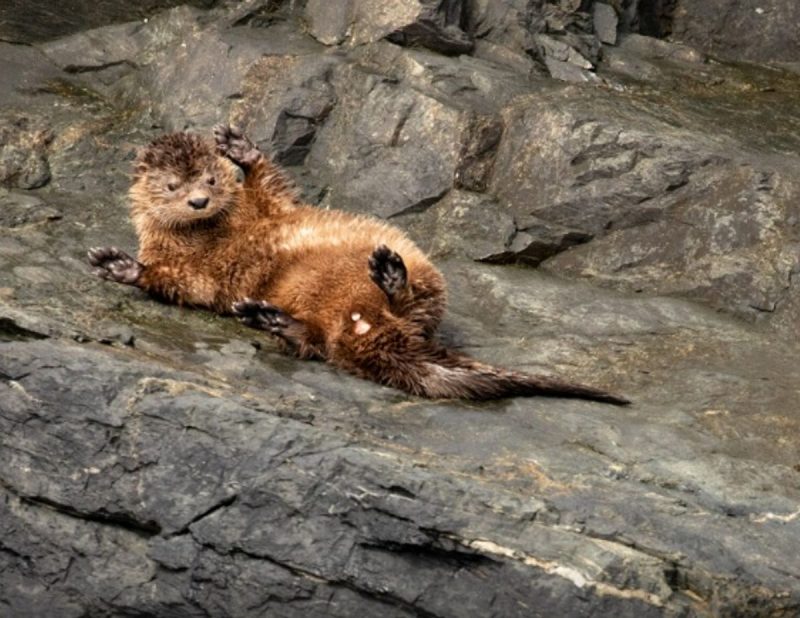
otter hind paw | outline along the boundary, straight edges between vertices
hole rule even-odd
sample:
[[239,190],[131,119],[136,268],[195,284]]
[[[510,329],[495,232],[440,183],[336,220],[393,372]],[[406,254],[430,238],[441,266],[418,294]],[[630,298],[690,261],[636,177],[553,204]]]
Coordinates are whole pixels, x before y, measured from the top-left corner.
[[385,245],[381,245],[375,249],[368,261],[369,266],[370,276],[374,283],[391,299],[399,292],[405,288],[407,284],[407,269],[400,255],[390,249]]
[[96,247],[89,250],[87,254],[89,263],[93,267],[92,272],[98,277],[129,285],[135,284],[143,271],[143,265],[126,253],[114,247]]
[[258,301],[247,298],[232,304],[232,313],[248,326],[278,335],[282,333],[296,321],[290,315],[277,307],[266,301]]
[[252,167],[262,157],[262,153],[258,149],[238,128],[221,124],[215,126],[213,130],[217,147],[217,151],[222,155],[244,168]]

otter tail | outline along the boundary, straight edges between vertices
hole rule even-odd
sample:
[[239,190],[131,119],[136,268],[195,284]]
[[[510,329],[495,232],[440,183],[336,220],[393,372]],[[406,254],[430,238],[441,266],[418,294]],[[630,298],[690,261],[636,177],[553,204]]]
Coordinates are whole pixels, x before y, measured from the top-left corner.
[[630,403],[628,399],[594,388],[561,380],[547,376],[530,374],[493,367],[447,349],[429,340],[410,357],[388,359],[385,367],[372,366],[371,378],[388,385],[428,398],[452,398],[474,400],[487,400],[520,396],[544,396],[586,399],[618,405],[626,405]]

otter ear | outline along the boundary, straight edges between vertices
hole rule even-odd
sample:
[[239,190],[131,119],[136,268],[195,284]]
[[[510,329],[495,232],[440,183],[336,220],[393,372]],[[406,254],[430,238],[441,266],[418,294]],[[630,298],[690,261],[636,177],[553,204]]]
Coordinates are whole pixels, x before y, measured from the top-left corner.
[[140,176],[144,174],[147,170],[149,166],[145,163],[146,147],[136,147],[134,153],[134,175]]

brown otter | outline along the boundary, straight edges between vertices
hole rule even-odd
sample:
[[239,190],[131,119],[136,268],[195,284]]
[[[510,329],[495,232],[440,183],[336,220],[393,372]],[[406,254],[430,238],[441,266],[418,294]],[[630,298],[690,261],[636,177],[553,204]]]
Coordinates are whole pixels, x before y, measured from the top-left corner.
[[[426,397],[478,399],[540,395],[576,397],[618,404],[629,403],[626,399],[592,388],[555,379],[492,367],[445,348],[434,336],[445,309],[446,296],[444,278],[415,244],[400,230],[368,217],[315,208],[300,202],[290,181],[241,132],[229,127],[216,127],[216,148],[196,135],[178,132],[155,139],[138,157],[130,195],[132,218],[140,243],[138,261],[116,248],[91,248],[88,258],[98,276],[141,288],[168,302],[197,306],[240,317],[244,323],[274,335],[299,358],[321,358],[356,375]],[[243,183],[236,177],[244,171]]]

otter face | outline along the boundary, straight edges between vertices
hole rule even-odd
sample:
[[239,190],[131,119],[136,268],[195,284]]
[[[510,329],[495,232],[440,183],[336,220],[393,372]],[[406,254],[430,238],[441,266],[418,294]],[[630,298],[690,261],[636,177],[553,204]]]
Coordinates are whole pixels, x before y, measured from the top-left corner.
[[216,153],[211,145],[195,135],[186,133],[173,133],[159,138],[149,145],[139,156],[136,163],[135,182],[131,190],[135,217],[145,217],[163,227],[173,229],[188,226],[201,221],[211,222],[228,212],[233,206],[240,190],[240,185],[237,181],[237,168],[233,163]]

